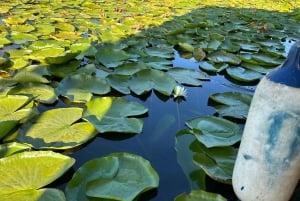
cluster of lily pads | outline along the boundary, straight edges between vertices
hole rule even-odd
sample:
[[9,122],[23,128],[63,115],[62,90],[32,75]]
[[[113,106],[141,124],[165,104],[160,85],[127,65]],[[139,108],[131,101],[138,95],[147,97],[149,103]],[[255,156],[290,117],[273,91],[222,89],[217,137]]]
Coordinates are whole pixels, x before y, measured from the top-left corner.
[[[115,153],[89,161],[77,170],[67,185],[65,193],[60,190],[51,188],[43,188],[61,176],[75,163],[74,159],[59,152],[69,149],[79,147],[103,133],[141,133],[143,128],[143,122],[139,117],[147,113],[148,109],[140,103],[129,101],[126,96],[133,95],[139,97],[154,91],[167,98],[186,98],[186,92],[182,85],[197,87],[201,86],[203,81],[209,81],[211,75],[222,74],[234,82],[247,85],[255,85],[263,75],[282,63],[286,55],[283,43],[290,38],[298,38],[300,13],[296,8],[293,12],[283,13],[253,9],[230,9],[215,7],[199,7],[197,1],[153,1],[149,2],[137,1],[100,2],[88,0],[80,0],[70,3],[63,1],[27,1],[8,1],[0,4],[0,86],[0,158],[0,172],[7,172],[0,179],[0,196],[2,200],[58,200],[90,200],[99,198],[117,200],[134,200],[142,193],[158,186],[159,177],[148,161],[140,156],[129,153]],[[192,160],[212,178],[225,183],[230,183],[233,164],[237,150],[234,146],[241,138],[241,129],[239,125],[225,118],[245,120],[252,95],[233,92],[210,95],[219,116],[199,117],[186,121],[187,128],[178,132],[177,139],[184,134],[192,134],[196,140],[190,145],[194,155]],[[199,70],[173,65],[175,49],[182,57],[193,59],[199,63]],[[175,198],[177,201],[207,197],[217,200],[225,200],[221,196],[203,191],[192,191],[190,195],[181,195]],[[58,102],[65,106],[53,108]]]

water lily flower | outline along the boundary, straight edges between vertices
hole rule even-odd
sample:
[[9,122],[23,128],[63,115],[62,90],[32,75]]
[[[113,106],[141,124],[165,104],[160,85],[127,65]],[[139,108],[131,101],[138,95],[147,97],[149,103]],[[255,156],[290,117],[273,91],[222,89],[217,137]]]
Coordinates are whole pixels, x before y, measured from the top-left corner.
[[173,94],[174,98],[183,97],[181,98],[186,98],[187,96],[187,89],[186,89],[182,86],[175,86],[174,91],[173,89]]

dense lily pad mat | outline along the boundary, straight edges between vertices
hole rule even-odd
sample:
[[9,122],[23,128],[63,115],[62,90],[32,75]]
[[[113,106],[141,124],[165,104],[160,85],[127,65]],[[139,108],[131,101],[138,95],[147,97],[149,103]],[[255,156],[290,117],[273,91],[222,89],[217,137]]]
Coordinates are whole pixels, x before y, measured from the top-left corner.
[[[122,95],[134,96],[142,100],[150,94],[157,94],[164,102],[173,97],[177,97],[180,89],[180,96],[193,99],[193,95],[187,97],[185,89],[178,87],[184,85],[201,87],[203,81],[208,81],[216,74],[227,78],[239,84],[254,86],[261,77],[282,63],[286,56],[286,51],[283,44],[290,40],[299,39],[299,26],[300,14],[298,1],[284,1],[258,0],[254,4],[244,1],[202,1],[190,0],[140,1],[136,0],[126,1],[102,1],[84,0],[64,1],[60,0],[52,1],[45,0],[37,1],[22,0],[24,1],[1,1],[0,10],[0,48],[0,85],[0,93],[6,102],[0,105],[0,135],[3,141],[17,141],[28,144],[3,144],[1,151],[2,157],[9,158],[11,154],[29,149],[28,145],[37,149],[67,149],[73,147],[79,147],[92,139],[99,133],[141,133],[143,129],[143,121],[139,117],[147,117],[148,109],[140,104],[130,102]],[[188,127],[183,134],[193,134],[200,145],[195,147],[191,145],[195,164],[211,177],[221,182],[230,183],[232,167],[236,150],[232,147],[241,137],[237,126],[220,117],[245,120],[252,96],[229,92],[210,95],[210,100],[216,103],[213,106],[221,119],[197,117],[192,120],[184,119]],[[183,58],[194,60],[200,68],[186,69],[190,66],[173,66],[174,50]],[[44,192],[56,196],[55,200],[63,199],[62,193],[51,189],[35,190],[17,194],[25,197],[31,193],[37,196]],[[97,197],[102,181],[93,181],[87,185],[86,196]],[[199,174],[200,180],[203,180],[203,174]],[[186,157],[191,163],[192,157]],[[37,108],[44,110],[38,112]]]
[[66,195],[68,200],[71,201],[79,200],[84,201],[92,200],[97,198],[102,199],[116,200],[129,201],[133,200],[141,193],[156,187],[158,187],[159,179],[158,175],[147,160],[138,155],[127,153],[114,153],[107,156],[89,161],[80,168],[76,172],[66,188]]

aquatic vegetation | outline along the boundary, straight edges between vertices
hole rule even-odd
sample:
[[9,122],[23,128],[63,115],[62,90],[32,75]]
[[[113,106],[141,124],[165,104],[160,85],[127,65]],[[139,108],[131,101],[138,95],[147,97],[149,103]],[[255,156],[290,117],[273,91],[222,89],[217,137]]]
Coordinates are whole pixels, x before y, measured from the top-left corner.
[[[245,1],[233,0],[224,2],[214,1],[167,0],[161,1],[102,1],[84,0],[64,1],[60,0],[22,1],[3,0],[0,6],[0,134],[1,141],[0,150],[2,172],[7,172],[12,177],[3,179],[0,198],[9,200],[13,195],[15,200],[28,197],[32,200],[37,200],[40,195],[50,196],[54,200],[66,200],[64,193],[59,189],[42,188],[63,175],[74,163],[74,159],[67,156],[70,152],[80,152],[97,138],[112,138],[119,135],[124,139],[136,134],[145,134],[144,124],[153,114],[150,108],[143,105],[145,99],[156,96],[166,105],[169,99],[187,99],[181,105],[177,104],[177,113],[182,105],[197,98],[191,91],[195,88],[200,88],[217,76],[224,77],[237,85],[255,86],[258,80],[280,64],[285,59],[288,45],[299,38],[299,1],[279,1],[275,4],[270,0],[258,0],[253,4]],[[178,155],[184,155],[182,167],[190,183],[195,183],[189,171],[197,171],[198,184],[191,185],[191,189],[205,189],[205,179],[206,175],[220,182],[230,184],[232,167],[235,159],[236,149],[235,145],[240,140],[242,127],[228,120],[233,119],[243,122],[246,118],[252,96],[250,91],[246,94],[230,88],[233,91],[210,94],[207,101],[218,117],[203,117],[203,113],[194,108],[187,108],[202,116],[191,118],[184,117],[187,128],[178,131],[176,136]],[[92,159],[76,171],[66,188],[66,196],[68,200],[106,198],[120,200],[133,200],[149,189],[158,188],[158,173],[151,167],[148,161],[139,156],[128,153],[112,153],[104,157]],[[190,195],[179,195],[176,200],[208,198],[219,200],[225,200],[221,196],[203,191],[191,191]],[[173,114],[168,114],[168,127],[174,127],[176,120]],[[113,184],[124,190],[108,194],[107,187],[111,188]],[[177,56],[197,66],[175,63]],[[154,132],[160,129],[164,131],[164,123],[155,120],[156,124]],[[55,170],[48,174],[48,164],[58,164]],[[138,177],[145,172],[149,176],[139,184]],[[18,186],[2,190],[17,180],[22,188]],[[92,164],[97,165],[97,171],[92,173]],[[41,182],[29,176],[39,175]],[[169,131],[159,132],[160,139]],[[19,169],[24,178],[17,178]],[[122,176],[126,174],[134,174],[132,178]],[[127,182],[135,184],[128,189]],[[97,172],[104,167],[107,172]],[[164,154],[158,148],[155,153]],[[191,137],[191,141],[185,141],[187,136]],[[131,167],[133,172],[128,172],[127,167]],[[148,138],[155,139],[155,133]],[[21,169],[24,163],[29,167]],[[43,149],[54,151],[41,151]]]

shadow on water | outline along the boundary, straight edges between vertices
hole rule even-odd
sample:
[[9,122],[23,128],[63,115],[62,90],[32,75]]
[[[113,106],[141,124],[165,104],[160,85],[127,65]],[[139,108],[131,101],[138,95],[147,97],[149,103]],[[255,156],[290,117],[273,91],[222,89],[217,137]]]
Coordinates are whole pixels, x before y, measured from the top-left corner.
[[[192,190],[188,179],[177,160],[177,155],[175,149],[175,134],[181,129],[185,128],[185,121],[200,116],[210,116],[215,115],[215,111],[212,107],[208,106],[208,101],[209,95],[219,92],[231,91],[235,91],[252,94],[254,92],[256,83],[249,85],[242,83],[238,84],[226,79],[224,72],[211,75],[211,81],[204,81],[201,87],[184,86],[188,89],[188,97],[183,101],[179,103],[175,101],[172,97],[166,97],[153,91],[142,98],[135,96],[128,95],[127,98],[141,103],[147,107],[149,111],[146,117],[142,117],[144,124],[142,133],[135,135],[122,136],[112,133],[108,136],[99,134],[98,137],[84,146],[78,151],[71,154],[76,160],[73,170],[62,179],[51,185],[64,189],[66,183],[70,178],[73,172],[89,160],[115,152],[129,152],[138,154],[149,160],[154,168],[158,173],[160,177],[159,188],[143,194],[139,200],[168,201],[173,200],[178,195],[185,192],[188,193]],[[281,20],[281,24],[285,24],[287,28],[283,31],[283,27],[277,27],[281,30],[267,30],[259,34],[253,33],[249,35],[249,42],[254,41],[268,41],[283,42],[287,37],[296,38],[299,36],[299,32],[295,32],[294,25],[289,23],[293,14],[253,9],[208,7],[196,9],[185,15],[176,17],[158,27],[153,27],[142,31],[138,34],[116,42],[110,45],[117,47],[130,41],[136,45],[140,42],[147,45],[141,48],[156,47],[163,45],[175,46],[179,42],[183,42],[188,43],[194,46],[199,46],[209,40],[211,40],[211,34],[218,34],[220,35],[229,33],[230,37],[237,43],[242,42],[243,35],[243,31],[251,29],[250,25],[259,26],[269,22],[272,17]],[[218,183],[208,178],[207,181],[207,191],[215,192],[221,194],[229,200],[238,200],[234,195],[231,186]],[[181,67],[199,70],[199,62],[192,58],[182,58],[179,52],[174,49],[174,58],[169,59],[172,63],[174,67]],[[300,194],[298,188],[294,196],[293,201],[299,200]],[[58,107],[65,104],[61,103],[53,107]],[[133,52],[134,45],[129,46]],[[170,36],[165,34],[175,32]],[[193,161],[185,161],[189,164]],[[42,110],[46,108],[39,107]],[[142,51],[138,49],[134,51]]]

